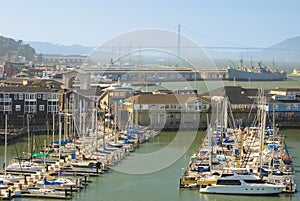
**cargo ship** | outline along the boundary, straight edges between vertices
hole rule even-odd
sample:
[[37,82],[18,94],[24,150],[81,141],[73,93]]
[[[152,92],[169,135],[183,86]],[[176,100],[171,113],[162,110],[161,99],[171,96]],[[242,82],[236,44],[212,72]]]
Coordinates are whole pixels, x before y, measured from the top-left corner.
[[240,67],[236,68],[229,67],[228,70],[228,79],[231,80],[240,80],[240,81],[244,80],[251,81],[278,81],[286,79],[287,73],[286,71],[272,70],[268,68],[265,66],[263,66],[261,62],[258,62],[258,65],[255,67],[253,66],[246,68],[241,65]]

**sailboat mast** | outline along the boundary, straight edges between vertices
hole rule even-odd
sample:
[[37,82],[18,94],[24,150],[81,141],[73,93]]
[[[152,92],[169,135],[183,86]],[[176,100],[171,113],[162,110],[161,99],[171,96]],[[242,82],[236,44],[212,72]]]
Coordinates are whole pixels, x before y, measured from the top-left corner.
[[62,127],[61,119],[61,115],[59,112],[59,168],[60,170],[60,166],[61,152],[61,141]]
[[5,114],[5,142],[4,146],[5,144],[4,159],[4,175],[6,175],[6,169],[7,157],[6,159],[7,155],[7,114]]
[[263,164],[262,152],[264,141],[265,126],[266,120],[266,108],[265,99],[262,88],[261,90],[261,94],[260,95],[261,101],[260,105],[261,109],[261,125],[260,142],[260,168]]
[[208,136],[209,148],[209,153],[210,151],[209,156],[209,165],[211,171],[212,169],[212,160],[213,150],[212,139],[212,135],[213,131],[212,133],[212,128],[210,124],[209,125],[208,129],[207,127],[208,132]]
[[54,142],[55,128],[55,115],[52,107],[53,116],[52,117],[53,122],[52,123],[52,148],[54,148]]
[[27,114],[27,132],[28,136],[26,137],[28,137],[27,142],[27,147],[28,151],[27,149],[28,153],[30,153],[30,136],[29,121],[29,114]]

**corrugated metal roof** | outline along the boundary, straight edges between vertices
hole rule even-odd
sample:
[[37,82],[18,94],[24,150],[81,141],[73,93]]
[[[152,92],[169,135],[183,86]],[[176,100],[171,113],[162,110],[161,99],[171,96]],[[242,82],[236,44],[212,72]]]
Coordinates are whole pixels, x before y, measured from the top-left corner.
[[29,92],[52,92],[47,88],[40,87],[26,86],[0,86],[0,92],[2,93],[6,92],[10,93],[14,93]]
[[223,86],[225,87],[218,88],[216,89],[201,95],[202,96],[205,98],[208,98],[214,96],[219,96],[228,97],[230,103],[233,104],[251,104],[253,103],[253,99],[248,97],[252,97],[257,96],[258,90],[256,89],[246,89],[239,86]]
[[[172,104],[185,103],[190,102],[196,99],[198,99],[198,96],[197,95],[189,94],[158,94],[146,93],[142,93],[137,95],[136,95],[131,99],[132,98],[127,98],[126,101],[129,102],[133,102],[139,104]],[[192,98],[193,96],[194,98],[194,99]]]

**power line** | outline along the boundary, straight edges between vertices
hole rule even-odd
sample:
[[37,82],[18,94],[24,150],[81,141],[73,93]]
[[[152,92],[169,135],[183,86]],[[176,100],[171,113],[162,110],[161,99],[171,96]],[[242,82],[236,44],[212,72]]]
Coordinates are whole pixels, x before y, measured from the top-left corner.
[[209,38],[213,40],[229,44],[233,46],[235,46],[249,48],[249,46],[242,44],[237,43],[228,41],[214,37],[200,32],[192,29],[183,25],[180,25],[184,28],[199,35],[203,36],[207,38]]
[[[244,47],[226,46],[187,46],[181,45],[180,49],[200,49],[198,48],[207,49],[216,49],[241,50],[259,50],[278,51],[300,51],[300,49],[296,48],[282,48],[256,47]],[[179,47],[175,46],[150,46],[152,47],[140,45],[138,46],[130,46],[131,49],[140,49],[149,48],[156,49],[154,48],[161,49],[176,49]],[[115,46],[99,46],[101,47],[97,47],[97,49],[113,49],[117,47]],[[129,46],[120,46],[117,48],[121,48],[128,49]]]

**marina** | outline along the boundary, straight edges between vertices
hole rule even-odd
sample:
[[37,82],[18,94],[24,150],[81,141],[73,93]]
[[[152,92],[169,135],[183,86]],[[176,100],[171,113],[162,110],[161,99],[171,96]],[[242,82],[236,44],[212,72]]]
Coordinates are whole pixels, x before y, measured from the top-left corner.
[[[188,188],[199,189],[200,193],[233,194],[250,194],[259,195],[278,194],[282,192],[291,193],[295,193],[297,189],[294,177],[295,171],[293,165],[292,157],[289,153],[284,136],[275,125],[274,118],[272,125],[268,125],[266,119],[267,107],[264,96],[261,93],[257,102],[258,106],[256,121],[248,127],[244,128],[235,128],[235,123],[229,121],[228,106],[227,99],[219,96],[212,97],[213,112],[214,116],[208,126],[206,135],[198,151],[192,155],[187,169],[180,179],[180,188]],[[232,125],[232,127],[227,126]]]
[[[33,198],[69,199],[77,192],[85,188],[92,183],[91,177],[95,177],[104,173],[130,154],[128,152],[132,152],[142,143],[150,140],[158,134],[155,131],[140,127],[138,128],[130,128],[131,134],[122,133],[122,138],[117,142],[118,136],[105,136],[105,133],[99,133],[103,136],[98,139],[98,134],[87,138],[80,139],[66,140],[62,141],[61,134],[61,122],[60,125],[58,141],[58,146],[54,146],[54,142],[47,145],[46,140],[48,136],[44,139],[44,146],[37,145],[43,149],[29,153],[30,158],[19,155],[16,148],[15,157],[7,159],[7,128],[5,128],[4,158],[3,169],[0,179],[1,187],[1,199],[9,200],[20,197]],[[129,143],[123,139],[130,137],[135,142]],[[96,145],[101,144],[101,147],[93,146],[93,141],[96,141]],[[89,158],[84,155],[92,155]],[[28,137],[28,148],[30,141]],[[7,124],[7,115],[5,121]]]
[[3,1],[1,5],[4,18],[0,23],[2,29],[0,36],[0,200],[19,201],[43,200],[48,201],[64,200],[85,201],[285,201],[300,201],[300,84],[300,26],[295,26],[296,20],[300,18],[299,1],[280,2],[258,1],[182,1],[89,1],[28,1]]
[[[149,174],[133,175],[115,171],[114,169],[111,169],[104,174],[97,177],[90,178],[93,182],[78,193],[73,195],[71,199],[78,200],[132,200],[132,194],[135,194],[137,200],[143,199],[144,200],[159,200],[163,199],[182,200],[201,200],[205,201],[212,200],[220,201],[227,200],[240,200],[240,196],[226,195],[216,195],[202,194],[198,192],[185,189],[179,189],[179,183],[178,179],[185,169],[185,165],[188,164],[191,155],[197,150],[206,132],[199,132],[196,137],[192,145],[185,155],[167,168],[157,172]],[[177,133],[175,132],[162,132],[149,143],[144,144],[134,151],[137,154],[145,154],[157,151],[165,147],[173,140]],[[299,151],[297,145],[300,141],[299,135],[298,134],[299,130],[283,130],[286,135],[286,140],[290,153],[293,155]],[[278,196],[272,196],[262,197],[262,199],[269,201],[277,201],[285,199],[297,201],[300,197],[299,192],[292,194],[281,194]],[[8,158],[13,158],[15,155],[15,149],[13,144],[8,147]],[[294,157],[294,165],[295,171],[299,171],[299,166],[300,162],[298,157]],[[296,174],[295,180],[297,184],[300,180],[299,175]],[[253,197],[243,197],[244,200],[249,201],[253,199]],[[14,198],[14,200],[24,200],[29,198]],[[16,146],[25,146],[24,143],[17,143]],[[2,153],[4,148],[2,145],[0,148]],[[129,157],[124,160],[130,160],[130,155]],[[0,160],[3,160],[2,156],[0,156]],[[158,193],[153,194],[153,190]],[[46,200],[54,200],[52,199],[43,199]]]
[[[250,166],[249,173],[252,177],[257,177],[261,171],[260,177],[248,184],[242,178],[239,182],[244,191],[239,190],[241,194],[267,195],[272,194],[281,197],[287,196],[280,191],[292,193],[289,197],[297,197],[296,187],[297,183],[297,157],[293,156],[293,150],[289,148],[288,134],[284,133],[284,137],[279,133],[275,135],[276,130],[271,127],[264,131],[260,131],[261,127],[238,128],[222,130],[218,123],[213,131],[209,129],[205,132],[198,132],[193,146],[185,153],[183,157],[176,161],[177,169],[173,169],[168,182],[160,182],[165,175],[159,174],[173,167],[170,163],[167,168],[163,168],[156,173],[140,174],[138,169],[133,175],[120,172],[125,166],[134,167],[131,163],[135,160],[135,154],[145,154],[158,151],[168,145],[178,133],[174,132],[161,132],[156,136],[157,132],[147,128],[129,126],[125,132],[115,132],[115,126],[111,125],[106,128],[97,120],[91,130],[86,129],[86,134],[79,138],[74,134],[73,138],[67,139],[62,134],[62,123],[59,124],[59,133],[55,135],[55,141],[49,143],[51,138],[49,134],[42,139],[36,135],[35,137],[38,141],[26,139],[26,133],[19,143],[23,145],[9,145],[10,149],[6,151],[9,158],[3,160],[9,162],[3,175],[12,175],[10,183],[3,179],[2,194],[3,198],[19,200],[35,197],[47,199],[83,199],[93,200],[92,197],[84,197],[90,195],[90,188],[97,195],[100,189],[119,183],[118,178],[124,177],[123,182],[131,181],[133,186],[139,185],[140,179],[145,180],[144,176],[154,182],[152,185],[162,184],[161,188],[169,191],[168,198],[179,194],[178,200],[182,194],[187,194],[186,189],[179,189],[180,187],[196,190],[200,197],[204,194],[216,193],[212,188],[218,187],[220,176],[224,167],[235,168],[242,168],[245,161]],[[211,151],[207,145],[211,143],[209,139],[217,144],[220,143],[224,146],[216,146],[213,151],[215,155],[211,160],[207,158]],[[107,195],[106,200],[123,200],[123,198],[106,194],[113,189],[108,188],[100,195]],[[35,143],[34,147],[40,147],[36,150],[27,155],[20,154],[30,150],[29,143]],[[195,84],[201,91],[205,90],[205,82],[191,82],[190,85]],[[225,112],[217,115],[220,125],[226,122]],[[263,142],[255,135],[261,132],[267,132]],[[265,155],[261,158],[256,154],[260,148]],[[147,188],[155,188],[145,184],[145,189],[139,190],[147,194]],[[262,113],[257,116],[259,122],[264,122]],[[283,175],[275,174],[277,170],[284,168]],[[236,184],[228,187],[235,193]],[[174,153],[180,153],[180,147],[176,148]],[[188,174],[183,165],[188,164]],[[160,176],[148,178],[148,176],[157,174]],[[216,173],[211,174],[212,166]],[[215,136],[207,137],[209,132]],[[189,136],[189,132],[180,134]],[[248,189],[260,189],[249,192]],[[125,194],[132,191],[121,185],[125,189],[129,190]],[[179,190],[177,193],[171,187]],[[213,110],[211,114],[218,114]],[[266,190],[273,187],[273,191]],[[23,160],[17,160],[12,158],[18,158]],[[190,193],[187,197],[195,194]],[[203,83],[204,87],[198,85]],[[167,199],[162,197],[156,199]],[[240,144],[244,144],[242,149]],[[272,160],[267,160],[269,156]],[[177,178],[181,178],[180,183]],[[291,166],[287,165],[293,162]],[[231,191],[226,190],[229,194]],[[7,187],[5,182],[9,184]]]

